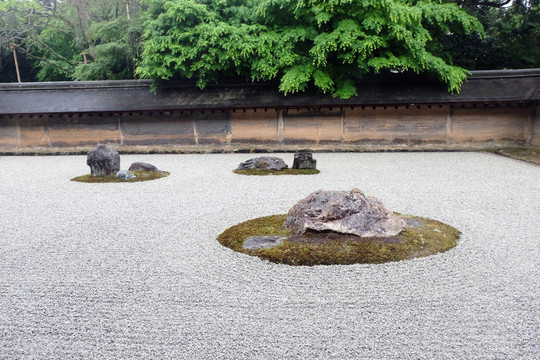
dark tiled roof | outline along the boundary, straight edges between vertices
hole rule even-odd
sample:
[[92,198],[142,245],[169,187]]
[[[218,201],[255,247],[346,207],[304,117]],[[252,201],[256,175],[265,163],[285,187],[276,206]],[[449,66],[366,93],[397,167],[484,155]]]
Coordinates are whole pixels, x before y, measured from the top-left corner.
[[150,91],[152,80],[22,83],[0,84],[0,114],[39,114],[62,113],[161,111],[182,110],[214,110],[264,108],[301,108],[379,106],[399,106],[485,104],[540,103],[540,69],[528,69],[524,70],[473,71],[459,94],[448,94],[445,85],[418,77],[388,76],[373,77],[358,84],[358,95],[346,100],[336,98],[315,92],[309,92],[285,96],[277,90],[277,83],[252,84],[248,83],[227,83],[209,86],[203,90],[198,89],[192,82],[170,82],[162,83],[155,94]]

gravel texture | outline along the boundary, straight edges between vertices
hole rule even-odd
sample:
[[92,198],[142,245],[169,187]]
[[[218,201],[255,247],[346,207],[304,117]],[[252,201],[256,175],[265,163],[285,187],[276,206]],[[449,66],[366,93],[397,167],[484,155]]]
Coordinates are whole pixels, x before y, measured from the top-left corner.
[[[172,173],[169,177],[147,182],[119,184],[93,184],[70,182],[70,178],[89,173],[85,156],[53,157],[0,157],[0,359],[109,359],[114,358],[173,359],[540,359],[540,166],[488,154],[472,153],[315,153],[320,174],[300,176],[242,176],[231,172],[251,154],[203,155],[122,155],[122,169],[135,161],[145,161]],[[441,220],[464,232],[458,246],[446,253],[415,260],[377,265],[294,267],[269,263],[222,247],[215,239],[224,229],[251,218],[284,212],[314,190],[348,190],[355,187],[382,200],[390,210]],[[277,154],[291,166],[294,154]]]

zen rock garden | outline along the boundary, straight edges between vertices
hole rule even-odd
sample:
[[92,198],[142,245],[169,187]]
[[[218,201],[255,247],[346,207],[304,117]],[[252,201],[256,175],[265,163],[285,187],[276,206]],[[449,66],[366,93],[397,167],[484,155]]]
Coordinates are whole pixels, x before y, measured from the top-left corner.
[[[459,231],[446,224],[433,220],[395,213],[385,207],[379,199],[365,195],[360,189],[354,188],[349,191],[316,191],[298,202],[285,214],[252,219],[231,227],[217,237],[221,244],[234,250],[274,262],[292,265],[341,265],[359,263],[380,263],[405,260],[444,252],[456,246],[460,235]],[[121,170],[119,153],[102,144],[88,152],[87,161],[91,174],[72,179],[81,182],[129,182],[151,180],[170,175],[155,166],[144,162],[133,162],[127,170]],[[316,163],[311,152],[298,152],[294,154],[292,169],[281,158],[269,156],[256,157],[240,163],[235,173],[251,175],[300,174],[317,174]]]
[[265,156],[249,159],[239,164],[237,168],[234,172],[238,174],[247,175],[288,175],[311,174],[316,174],[320,172],[316,168],[316,159],[313,159],[313,154],[310,152],[298,152],[294,154],[293,165],[290,169],[282,158],[269,156]]
[[380,200],[371,196],[365,196],[361,190],[355,188],[349,191],[316,191],[294,205],[286,215],[276,215],[250,220],[228,229],[217,238],[220,243],[237,251],[260,257],[270,261],[292,265],[318,265],[368,263],[380,263],[403,260],[430,255],[448,250],[456,245],[460,234],[458,230],[438,221],[411,216],[399,215],[387,209]]
[[99,144],[98,146],[88,152],[87,157],[87,164],[90,168],[91,174],[70,179],[73,181],[84,182],[135,182],[152,180],[168,176],[168,172],[158,170],[156,166],[143,162],[135,162],[131,164],[128,170],[120,170],[120,157],[119,153],[103,144]]

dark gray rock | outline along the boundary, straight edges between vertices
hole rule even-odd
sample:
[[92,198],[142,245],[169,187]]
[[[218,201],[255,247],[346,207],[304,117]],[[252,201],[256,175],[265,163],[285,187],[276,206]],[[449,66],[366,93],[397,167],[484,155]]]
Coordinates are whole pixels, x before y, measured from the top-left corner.
[[120,170],[120,156],[118,152],[114,150],[110,149],[104,144],[100,144],[95,148],[89,151],[87,155],[87,165],[90,167],[92,176],[105,176],[115,174]]
[[388,237],[397,235],[407,227],[406,222],[390,211],[377,199],[373,197],[366,197],[360,189],[355,188],[350,191],[324,191],[320,190],[313,193],[293,206],[288,213],[283,227],[289,230],[294,234],[302,234],[308,229],[319,231],[329,230],[340,233],[357,235],[361,237]]
[[250,236],[244,241],[243,248],[246,249],[263,249],[275,247],[281,244],[282,240],[286,239],[285,237],[273,236]]
[[311,169],[315,170],[316,168],[316,159],[313,159],[313,154],[310,152],[299,152],[294,154],[294,159],[292,168],[295,169]]
[[142,170],[143,171],[156,172],[160,171],[153,165],[148,163],[142,162],[133,162],[129,168],[129,171],[138,171]]
[[126,180],[129,180],[136,177],[135,175],[128,171],[122,170],[120,171],[118,171],[116,175],[117,175],[118,178]]
[[405,219],[405,221],[408,227],[419,227],[423,225],[423,222],[419,220],[413,219]]
[[239,164],[238,168],[236,170],[256,169],[273,170],[277,170],[277,171],[288,168],[288,166],[281,158],[275,157],[265,156],[263,157],[253,158]]

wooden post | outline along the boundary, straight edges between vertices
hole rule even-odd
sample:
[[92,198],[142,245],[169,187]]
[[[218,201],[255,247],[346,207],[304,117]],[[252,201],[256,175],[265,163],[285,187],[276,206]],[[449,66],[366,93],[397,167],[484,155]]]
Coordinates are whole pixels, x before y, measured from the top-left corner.
[[21,83],[20,73],[19,70],[17,57],[16,52],[16,46],[15,44],[11,44],[11,46],[10,46],[12,50],[15,64],[16,71],[18,83]]

